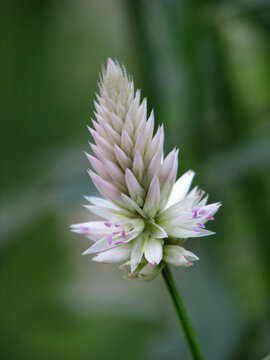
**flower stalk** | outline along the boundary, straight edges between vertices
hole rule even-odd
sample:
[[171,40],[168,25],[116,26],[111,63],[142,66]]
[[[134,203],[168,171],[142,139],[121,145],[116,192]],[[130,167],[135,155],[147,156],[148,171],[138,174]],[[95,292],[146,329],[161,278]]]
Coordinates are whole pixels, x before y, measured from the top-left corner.
[[178,318],[183,330],[186,340],[188,346],[194,360],[204,360],[197,340],[192,326],[186,310],[183,302],[181,298],[172,275],[170,268],[166,264],[162,271],[162,275],[169,293],[175,308]]

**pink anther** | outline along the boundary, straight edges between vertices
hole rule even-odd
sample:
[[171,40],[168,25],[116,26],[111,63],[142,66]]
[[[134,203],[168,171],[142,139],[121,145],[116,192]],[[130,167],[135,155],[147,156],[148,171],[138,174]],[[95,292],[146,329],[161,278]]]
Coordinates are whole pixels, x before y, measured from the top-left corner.
[[107,237],[107,239],[110,246],[112,243],[112,234],[108,234]]

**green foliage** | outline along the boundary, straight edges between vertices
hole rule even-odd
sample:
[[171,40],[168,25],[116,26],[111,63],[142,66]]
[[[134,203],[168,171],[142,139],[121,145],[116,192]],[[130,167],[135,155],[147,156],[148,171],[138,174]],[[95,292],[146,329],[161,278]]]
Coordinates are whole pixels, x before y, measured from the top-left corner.
[[4,1],[0,4],[1,42],[0,74],[1,79],[0,136],[1,143],[0,210],[0,358],[5,360],[86,359],[171,359],[188,359],[171,306],[161,282],[157,280],[150,284],[133,284],[120,279],[121,273],[113,268],[90,263],[90,259],[79,255],[89,244],[69,233],[68,225],[88,218],[89,214],[80,207],[83,195],[93,193],[94,189],[86,173],[88,164],[81,151],[87,150],[89,114],[93,112],[92,99],[97,88],[96,81],[100,66],[110,56],[126,64],[137,85],[148,98],[149,108],[154,107],[157,121],[165,124],[165,142],[168,152],[174,146],[180,146],[179,174],[192,167],[196,171],[198,183],[211,194],[211,201],[223,201],[223,206],[211,228],[218,233],[213,238],[188,241],[187,247],[202,259],[194,268],[174,272],[179,284],[207,360],[248,360],[259,359],[269,352],[270,248],[269,236],[270,200],[269,182],[270,104],[270,9],[268,2],[194,0],[148,1],[137,0],[97,2],[31,1]]

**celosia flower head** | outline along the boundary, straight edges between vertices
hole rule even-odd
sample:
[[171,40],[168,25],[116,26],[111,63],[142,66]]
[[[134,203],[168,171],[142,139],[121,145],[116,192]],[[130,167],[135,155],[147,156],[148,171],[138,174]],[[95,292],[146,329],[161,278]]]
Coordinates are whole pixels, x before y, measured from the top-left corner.
[[190,266],[198,257],[180,246],[186,238],[206,236],[214,233],[204,228],[207,221],[211,220],[221,204],[207,204],[207,196],[196,187],[189,191],[194,174],[190,169],[176,181],[178,162],[178,150],[174,149],[164,158],[163,151],[164,133],[163,126],[159,126],[154,135],[154,116],[153,111],[147,119],[147,109],[146,98],[141,102],[139,89],[135,93],[133,80],[127,75],[125,68],[108,58],[107,67],[102,72],[99,88],[100,92],[95,103],[95,120],[91,120],[94,127],[89,129],[95,143],[90,143],[93,155],[85,153],[93,169],[89,171],[90,177],[103,198],[86,197],[90,204],[85,207],[100,218],[100,221],[93,221],[72,225],[72,231],[82,234],[95,243],[82,254],[94,254],[93,260],[106,263],[122,263],[121,268],[125,269],[129,278],[151,279],[158,275],[164,263],[183,267]]

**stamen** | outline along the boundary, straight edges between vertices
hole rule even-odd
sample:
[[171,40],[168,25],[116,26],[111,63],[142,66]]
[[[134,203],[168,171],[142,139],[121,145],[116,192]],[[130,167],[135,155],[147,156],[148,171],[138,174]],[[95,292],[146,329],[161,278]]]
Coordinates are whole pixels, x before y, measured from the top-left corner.
[[202,215],[206,214],[207,211],[203,209],[199,211],[199,214]]
[[200,209],[196,208],[194,209],[191,210],[191,211],[193,214],[192,218],[200,218],[200,216],[198,216],[198,210]]
[[125,242],[123,241],[118,241],[114,243],[116,244],[114,245],[125,244]]
[[126,237],[125,229],[124,231],[123,229],[121,233],[123,238],[125,239]]
[[116,235],[121,233],[119,230],[118,232],[114,232],[111,234]]
[[205,228],[205,225],[201,223],[197,223],[196,225],[201,228]]
[[116,227],[120,227],[122,225],[118,223],[115,223],[114,226]]
[[112,243],[112,234],[108,234],[107,237],[107,239],[110,246]]
[[108,227],[111,227],[112,225],[112,223],[107,221],[103,223],[105,224],[104,225]]
[[194,231],[199,232],[200,232],[200,229],[196,228],[195,227]]
[[215,217],[212,216],[208,217],[208,220],[214,220],[214,218]]

